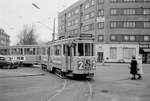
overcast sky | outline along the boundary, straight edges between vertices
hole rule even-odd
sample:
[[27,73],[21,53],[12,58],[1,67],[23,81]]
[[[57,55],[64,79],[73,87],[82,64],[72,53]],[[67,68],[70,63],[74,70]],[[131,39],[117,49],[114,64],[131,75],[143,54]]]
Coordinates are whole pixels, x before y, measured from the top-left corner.
[[[12,45],[16,44],[17,40],[17,35],[22,29],[24,24],[32,25],[36,26],[38,37],[39,35],[39,39],[37,40],[44,41],[48,41],[52,39],[51,36],[53,25],[53,20],[55,16],[57,19],[57,13],[61,11],[75,2],[79,0],[0,0],[0,28],[3,28],[8,35],[10,35],[11,45]],[[31,4],[34,3],[41,9],[38,9]]]

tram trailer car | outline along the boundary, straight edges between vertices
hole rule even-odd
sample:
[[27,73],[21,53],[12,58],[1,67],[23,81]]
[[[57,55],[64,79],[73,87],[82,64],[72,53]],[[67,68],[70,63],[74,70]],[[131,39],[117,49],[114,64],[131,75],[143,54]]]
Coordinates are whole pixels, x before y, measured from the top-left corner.
[[45,57],[40,59],[44,62],[41,63],[42,69],[47,69],[47,70],[62,76],[68,76],[79,77],[92,78],[94,75],[95,69],[96,71],[95,58],[94,48],[95,46],[94,40],[93,38],[77,37],[79,38],[75,37],[77,38],[71,38],[58,40],[50,42],[49,43],[47,49],[47,56],[43,56]]
[[40,49],[39,45],[18,45],[16,46],[8,46],[4,48],[1,48],[1,54],[5,55],[7,57],[11,58],[12,61],[17,62],[21,65],[19,66],[23,65],[27,66],[31,66],[35,64],[39,64],[40,62],[40,56],[41,52],[40,54]]

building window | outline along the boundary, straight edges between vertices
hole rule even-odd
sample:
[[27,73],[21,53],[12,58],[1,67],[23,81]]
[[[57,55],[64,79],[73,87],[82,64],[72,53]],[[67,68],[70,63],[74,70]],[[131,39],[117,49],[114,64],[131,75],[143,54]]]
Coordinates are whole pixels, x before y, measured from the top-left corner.
[[104,22],[99,22],[98,25],[98,29],[104,29]]
[[89,8],[90,7],[90,3],[88,1],[85,5],[85,9]]
[[149,41],[149,36],[144,36],[144,41]]
[[93,12],[95,11],[91,12],[90,17],[91,15],[91,18],[95,16],[95,12]]
[[76,9],[75,12],[75,14],[78,14],[79,13],[79,9]]
[[117,48],[115,47],[111,47],[110,50],[110,59],[116,59],[117,57]]
[[87,20],[95,16],[95,12],[94,11],[89,13],[84,16],[84,20]]
[[112,41],[116,41],[116,36],[115,35],[111,35],[110,40]]
[[90,18],[90,15],[88,14],[86,15],[85,15],[84,19],[86,20]]
[[130,36],[130,41],[135,41],[135,36]]
[[110,15],[117,15],[117,13],[116,9],[112,9],[111,7],[110,11]]
[[92,6],[96,3],[95,2],[94,0],[91,0],[91,4]]
[[129,15],[135,15],[133,16],[140,15],[150,15],[150,8],[111,8],[110,11],[110,15],[115,16]]
[[144,22],[144,28],[150,28],[150,22]]
[[135,28],[135,22],[124,22],[124,28]]
[[136,56],[136,49],[134,48],[123,48],[123,53],[124,59],[131,59],[133,57],[131,56]]
[[111,29],[112,28],[116,28],[117,26],[117,22],[112,21],[110,24]]
[[135,9],[130,8],[121,9],[123,10],[123,15],[135,15]]
[[75,24],[78,24],[79,22],[79,20],[77,19],[75,19]]
[[85,4],[84,8],[87,9],[90,7],[95,5],[95,0],[88,0]]
[[91,24],[83,26],[82,30],[85,31],[89,31],[94,30],[94,24]]
[[103,4],[104,2],[104,0],[98,0],[99,5],[100,4]]
[[98,39],[99,43],[101,41],[103,41],[103,35],[98,35]]
[[144,9],[144,13],[143,11],[144,15],[150,15],[150,8],[148,9]]
[[68,18],[71,17],[71,13],[68,13],[67,16]]
[[98,12],[98,16],[104,16],[104,9],[99,9]]
[[150,21],[111,21],[110,23],[110,27],[113,28],[121,28],[125,29],[129,28],[127,29],[132,28],[139,29],[140,28],[144,29],[144,28],[148,29],[146,28],[150,28]]
[[71,26],[71,22],[69,21],[67,25],[68,27]]
[[124,37],[124,41],[129,41],[129,36],[125,35]]

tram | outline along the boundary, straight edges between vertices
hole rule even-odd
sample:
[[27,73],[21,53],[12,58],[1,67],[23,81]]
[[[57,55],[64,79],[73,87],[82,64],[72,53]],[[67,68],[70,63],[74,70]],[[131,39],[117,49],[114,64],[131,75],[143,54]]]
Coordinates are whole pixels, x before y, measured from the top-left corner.
[[58,40],[53,41],[49,42],[45,49],[44,48],[45,53],[41,59],[41,63],[42,69],[47,69],[47,70],[52,72],[53,73],[59,74],[60,76],[64,76],[81,77],[91,78],[95,75],[94,74],[96,67],[95,62],[95,53],[94,46],[95,48],[94,39],[93,37],[73,37],[75,38],[70,38]]
[[15,46],[12,46],[0,47],[0,54],[6,57],[11,59],[12,61],[17,62],[23,65],[31,65],[40,63],[40,53],[41,55],[40,50],[40,46],[38,45],[19,45]]

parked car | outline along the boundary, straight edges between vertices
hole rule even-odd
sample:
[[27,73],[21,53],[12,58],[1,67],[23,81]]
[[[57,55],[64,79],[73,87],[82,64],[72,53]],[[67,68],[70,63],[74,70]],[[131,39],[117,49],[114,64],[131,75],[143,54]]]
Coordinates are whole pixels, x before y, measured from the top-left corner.
[[18,63],[16,62],[12,62],[11,59],[1,56],[0,57],[0,68],[3,69],[17,69],[18,67]]

